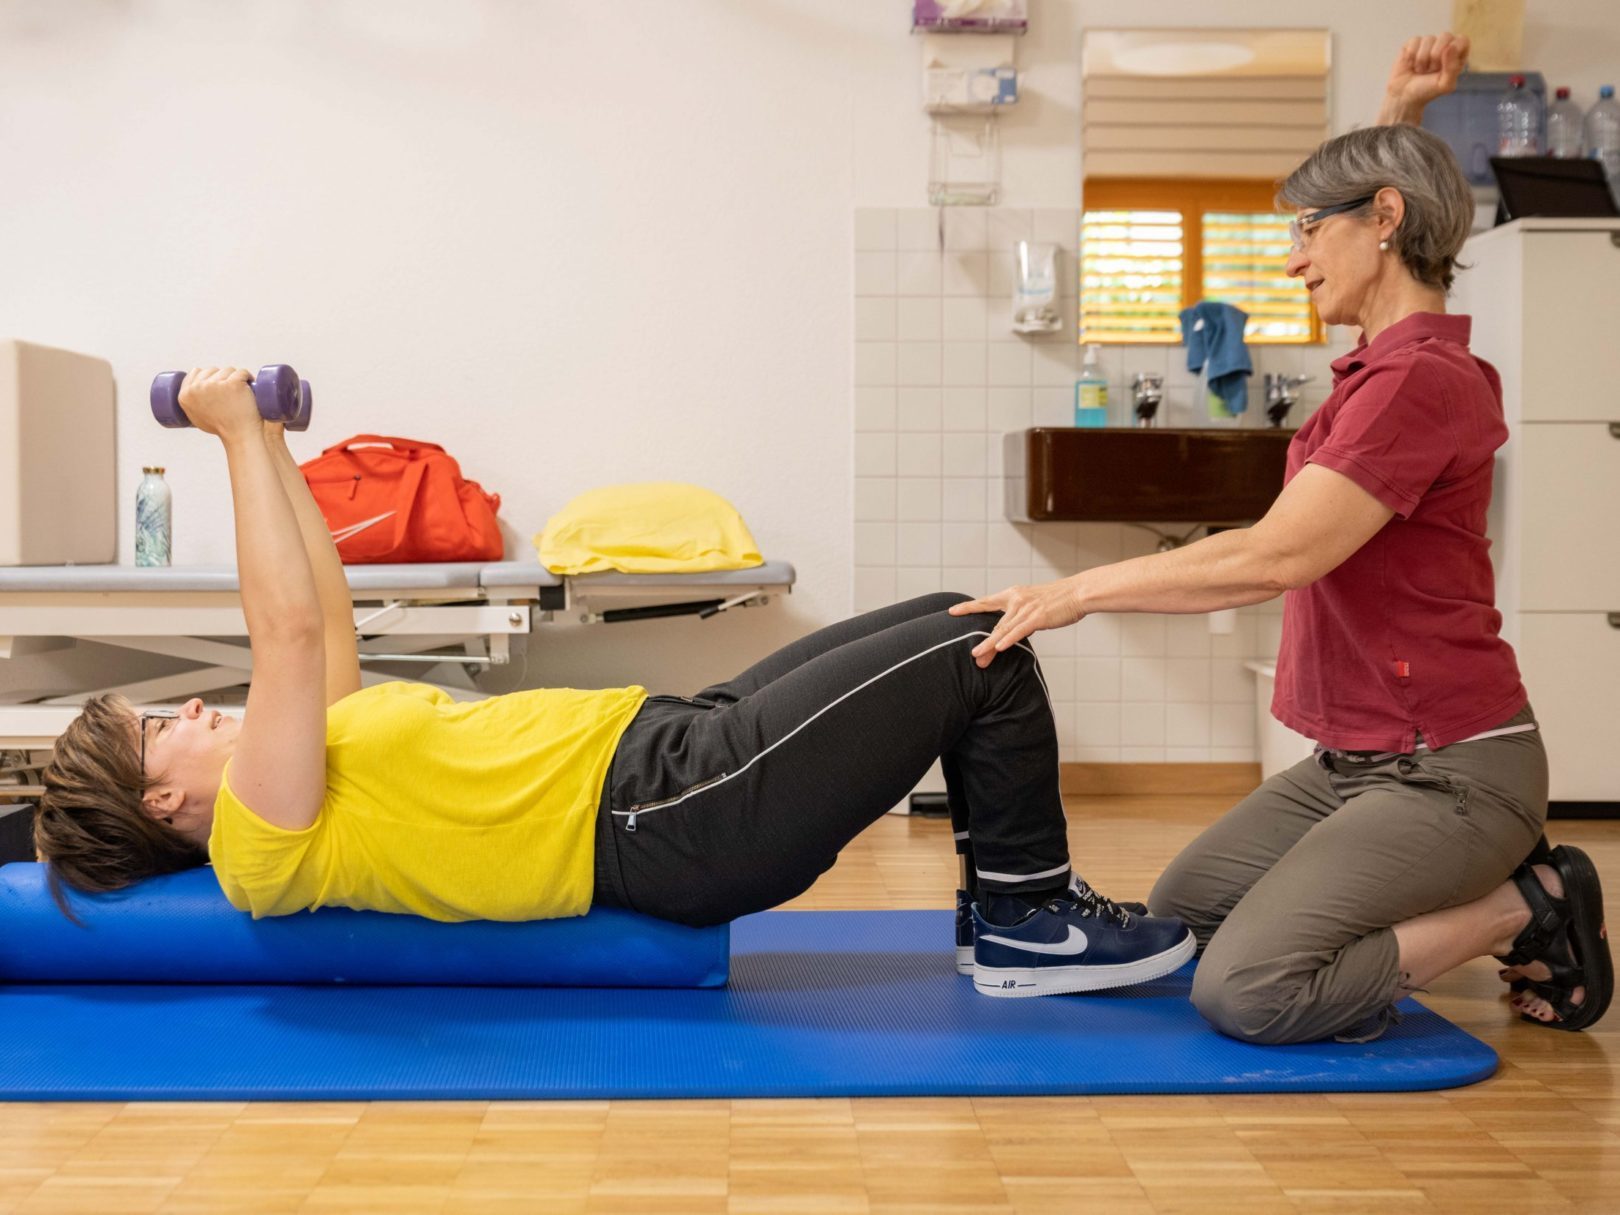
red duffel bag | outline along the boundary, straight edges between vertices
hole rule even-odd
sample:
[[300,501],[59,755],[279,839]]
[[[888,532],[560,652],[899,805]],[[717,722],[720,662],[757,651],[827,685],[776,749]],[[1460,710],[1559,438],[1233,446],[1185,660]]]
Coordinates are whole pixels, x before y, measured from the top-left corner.
[[345,564],[492,561],[502,559],[504,546],[496,519],[500,495],[486,493],[478,483],[463,478],[457,461],[436,444],[409,439],[366,434],[347,439],[300,466]]

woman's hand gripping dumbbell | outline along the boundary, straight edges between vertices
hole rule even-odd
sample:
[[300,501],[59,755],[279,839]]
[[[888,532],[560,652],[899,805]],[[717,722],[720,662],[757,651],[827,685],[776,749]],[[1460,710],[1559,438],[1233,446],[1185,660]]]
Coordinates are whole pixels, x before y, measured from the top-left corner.
[[[246,369],[205,367],[185,373],[164,373],[174,377],[172,399],[166,395],[160,404],[181,421],[163,423],[172,426],[192,426],[222,438],[258,431],[268,423],[283,423],[291,428],[296,420],[307,426],[307,396],[289,367],[261,368],[261,378],[266,371],[282,373],[269,378],[273,384],[292,385],[291,399],[283,386],[279,398],[271,400],[279,416],[272,417],[265,407],[270,394]],[[153,384],[153,413],[159,416],[159,386]],[[306,416],[299,420],[297,408],[304,407]],[[290,416],[280,411],[290,408],[293,412]]]
[[[308,381],[301,380],[289,365],[263,365],[255,377],[244,370],[229,369],[233,378],[249,383],[261,417],[266,421],[283,423],[288,430],[302,431],[308,428],[312,409],[312,394]],[[183,391],[188,372],[168,371],[156,375],[151,387],[150,400],[153,417],[166,428],[184,428],[195,424],[216,434],[210,426],[197,422],[188,414]],[[194,368],[190,374],[213,373],[222,369]]]

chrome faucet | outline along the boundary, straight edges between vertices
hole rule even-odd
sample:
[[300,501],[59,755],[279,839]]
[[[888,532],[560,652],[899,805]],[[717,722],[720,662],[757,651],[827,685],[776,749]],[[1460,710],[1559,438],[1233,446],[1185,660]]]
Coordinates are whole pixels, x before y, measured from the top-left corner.
[[1158,373],[1142,372],[1133,376],[1132,393],[1137,427],[1150,427],[1155,425],[1156,412],[1163,398],[1163,375]]
[[1264,377],[1265,396],[1270,426],[1278,428],[1282,427],[1289,411],[1297,402],[1297,388],[1315,378],[1309,375],[1286,376],[1279,373],[1266,373]]

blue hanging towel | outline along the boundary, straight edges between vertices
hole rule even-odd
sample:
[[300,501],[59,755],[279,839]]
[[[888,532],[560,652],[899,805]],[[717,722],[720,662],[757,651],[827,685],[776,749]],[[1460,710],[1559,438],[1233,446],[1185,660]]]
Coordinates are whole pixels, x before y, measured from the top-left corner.
[[1198,372],[1208,363],[1207,379],[1210,391],[1219,397],[1230,414],[1239,415],[1247,409],[1247,379],[1254,369],[1243,337],[1248,316],[1241,309],[1229,304],[1205,300],[1181,311],[1180,316],[1183,338],[1188,350],[1188,370]]

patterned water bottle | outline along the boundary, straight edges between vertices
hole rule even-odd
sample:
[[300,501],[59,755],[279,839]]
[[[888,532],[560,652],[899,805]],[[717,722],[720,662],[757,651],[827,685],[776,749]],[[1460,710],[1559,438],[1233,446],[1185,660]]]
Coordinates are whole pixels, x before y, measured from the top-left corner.
[[144,476],[137,490],[136,517],[135,564],[140,567],[167,566],[171,564],[171,490],[163,479],[164,467],[147,466],[142,468]]

